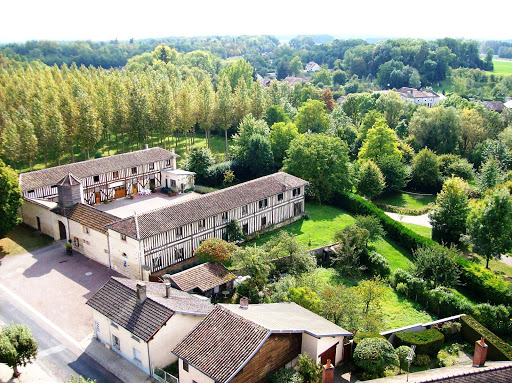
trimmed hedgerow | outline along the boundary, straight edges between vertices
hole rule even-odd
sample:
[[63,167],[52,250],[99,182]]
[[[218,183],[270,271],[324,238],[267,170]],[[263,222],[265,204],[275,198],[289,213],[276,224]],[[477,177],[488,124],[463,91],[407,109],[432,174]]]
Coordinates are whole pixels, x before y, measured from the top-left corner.
[[[403,247],[412,250],[422,246],[427,247],[442,246],[431,239],[422,236],[414,232],[400,223],[387,216],[383,211],[363,198],[354,194],[346,192],[336,192],[331,201],[332,204],[356,214],[377,216],[380,220],[384,229],[389,237],[397,242]],[[502,277],[484,268],[483,266],[477,265],[456,254],[456,260],[461,272],[460,277],[461,283],[483,300],[496,304],[512,304],[512,289],[509,282],[504,281]]]
[[438,353],[442,346],[444,342],[444,335],[436,329],[429,329],[417,333],[407,332],[399,332],[395,334],[397,340],[398,346],[404,345],[409,346],[415,345],[416,347],[415,353],[417,354],[434,355]]
[[500,361],[507,360],[512,360],[512,346],[505,342],[500,338],[472,317],[467,315],[468,316],[461,317],[462,325],[462,332],[464,339],[471,344],[483,337],[488,345],[488,350],[487,359]]
[[371,338],[375,338],[386,339],[385,337],[377,332],[363,332],[359,331],[361,332],[357,332],[353,339],[353,347],[355,348],[360,341],[364,339]]

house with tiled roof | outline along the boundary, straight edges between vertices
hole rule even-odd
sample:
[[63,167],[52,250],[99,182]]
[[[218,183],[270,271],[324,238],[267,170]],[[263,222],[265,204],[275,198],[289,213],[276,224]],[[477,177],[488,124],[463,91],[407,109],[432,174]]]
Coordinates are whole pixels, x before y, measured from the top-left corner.
[[335,365],[343,359],[344,346],[344,338],[353,334],[293,302],[249,305],[246,298],[241,300],[240,305],[226,304],[217,305],[172,351],[179,359],[179,375],[181,383],[229,383],[253,383],[266,382],[267,375],[283,367],[296,367],[299,353],[307,353],[310,358],[324,364],[329,360]]
[[317,72],[321,70],[321,68],[316,62],[312,61],[310,61],[310,62],[306,64],[305,69],[306,72]]
[[420,105],[426,106],[430,108],[432,107],[441,100],[441,96],[438,94],[430,90],[420,90],[413,88],[403,87],[395,91],[405,100],[408,100],[415,103],[415,104]]
[[122,278],[113,277],[103,286],[87,301],[87,305],[91,307],[93,312],[95,337],[109,348],[125,357],[147,373],[151,375],[155,367],[164,368],[178,359],[171,351],[197,324],[201,322],[213,308],[209,302],[182,291],[176,290],[168,284],[152,282],[144,282]]
[[288,76],[282,80],[287,83],[292,87],[296,86],[295,85],[295,84],[300,83],[307,82],[306,78]]

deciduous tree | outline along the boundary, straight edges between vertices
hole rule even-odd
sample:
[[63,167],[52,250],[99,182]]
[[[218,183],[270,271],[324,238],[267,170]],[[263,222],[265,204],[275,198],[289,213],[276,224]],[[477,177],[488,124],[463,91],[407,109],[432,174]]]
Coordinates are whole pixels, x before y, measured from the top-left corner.
[[21,374],[18,370],[18,366],[25,366],[33,361],[37,354],[37,343],[27,325],[11,324],[3,327],[0,333],[0,363],[6,364],[13,369],[13,377],[17,377]]
[[324,103],[320,101],[314,100],[308,100],[303,106],[299,108],[298,113],[295,120],[295,123],[300,133],[304,133],[310,131],[313,133],[322,133],[327,131],[330,125],[329,121],[329,117],[324,108]]
[[16,172],[6,165],[0,159],[0,215],[3,219],[0,219],[0,239],[4,237],[8,232],[16,227],[19,222],[18,215],[18,211],[23,202],[21,192],[18,186],[18,178]]
[[227,242],[221,239],[215,238],[210,238],[201,242],[200,246],[195,250],[194,255],[202,262],[213,262],[224,263],[230,260],[233,254],[237,249],[237,248],[233,243]]
[[370,199],[370,200],[376,197],[381,194],[385,187],[384,177],[378,166],[371,160],[366,160],[360,165],[356,179],[356,189],[358,193]]

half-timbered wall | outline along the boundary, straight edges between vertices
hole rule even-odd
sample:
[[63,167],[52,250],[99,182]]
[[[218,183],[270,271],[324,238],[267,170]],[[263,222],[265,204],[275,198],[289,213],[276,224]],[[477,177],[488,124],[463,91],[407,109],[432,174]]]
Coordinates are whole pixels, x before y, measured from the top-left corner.
[[[136,172],[132,172],[132,168],[122,169],[115,171],[90,176],[81,180],[84,193],[84,203],[92,205],[96,202],[98,194],[100,202],[115,199],[115,188],[124,187],[127,195],[134,191],[134,187],[138,190],[150,187],[150,180],[153,179],[156,188],[161,187],[161,175],[160,171],[163,169],[173,169],[173,161],[170,161],[170,165],[165,161],[153,162],[136,166]],[[42,198],[56,201],[58,195],[56,185],[50,185],[23,192],[23,196],[30,198]]]
[[[304,211],[304,187],[299,187],[300,192],[288,190],[267,198],[266,204],[263,199],[214,216],[207,217],[203,220],[164,232],[143,240],[144,264],[148,266],[152,273],[157,272],[175,264],[193,257],[194,251],[202,241],[208,238],[225,238],[226,226],[233,219],[237,219],[242,228],[246,228],[246,234],[251,235],[267,227],[292,219],[301,217]],[[299,211],[294,207],[299,204]]]

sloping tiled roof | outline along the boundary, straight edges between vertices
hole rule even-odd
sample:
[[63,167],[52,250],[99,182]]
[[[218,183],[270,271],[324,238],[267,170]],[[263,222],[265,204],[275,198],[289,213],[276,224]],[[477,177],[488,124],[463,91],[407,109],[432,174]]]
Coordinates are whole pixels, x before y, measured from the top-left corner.
[[250,305],[248,309],[241,309],[239,305],[235,304],[220,304],[225,308],[240,316],[257,324],[273,332],[282,332],[287,333],[296,332],[307,333],[315,337],[332,336],[352,336],[353,334],[324,318],[312,312],[293,302],[283,302],[281,303],[257,304]]
[[453,383],[508,383],[512,382],[512,366],[508,365],[489,369],[475,369],[471,371],[442,378],[436,378],[416,381],[420,383],[434,382]]
[[77,185],[81,183],[81,180],[77,179],[72,173],[69,173],[56,184],[60,186],[65,186],[69,185],[74,186],[72,185]]
[[297,83],[307,82],[306,81],[306,79],[299,77],[295,77],[288,76],[282,80],[288,83],[292,86],[293,86]]
[[398,88],[397,92],[402,95],[407,97],[418,98],[438,97],[438,94],[432,91],[424,90],[418,90],[414,88],[403,87],[399,89]]
[[240,316],[234,314],[230,311],[221,306],[216,306],[214,310],[172,350],[173,353],[217,382],[224,383],[228,381],[238,369],[242,367],[254,352],[260,348],[270,334],[270,331]]
[[52,210],[54,212],[58,214],[63,215],[70,219],[90,228],[102,233],[108,232],[105,226],[119,220],[119,218],[107,213],[84,204],[80,203],[68,209],[63,210],[58,207]]
[[490,111],[494,111],[499,113],[503,113],[502,112],[505,107],[504,103],[501,101],[483,101],[482,103],[485,108]]
[[150,340],[157,331],[177,312],[183,312],[174,308],[186,308],[192,312],[196,311],[195,315],[204,315],[213,307],[208,303],[186,293],[171,288],[171,298],[165,298],[165,284],[153,282],[145,282],[147,298],[143,303],[137,303],[136,285],[139,281],[113,277],[101,288],[87,301],[88,305],[114,322],[146,342]]
[[197,288],[204,292],[213,288],[221,285],[236,278],[234,274],[229,271],[226,267],[219,263],[212,263],[208,262],[177,273],[170,276],[171,281],[182,291],[191,291]]
[[112,224],[108,227],[133,238],[147,238],[160,233],[227,211],[294,188],[308,184],[308,182],[297,177],[281,172],[279,172],[227,188],[203,195],[199,197],[137,215],[138,235],[134,217],[130,217]]
[[80,162],[73,163],[31,172],[25,173],[21,173],[19,177],[19,185],[22,192],[33,189],[46,186],[55,185],[71,172],[75,178],[82,179],[91,176],[110,172],[122,169],[129,168],[148,163],[162,161],[180,156],[158,147],[126,153]]

